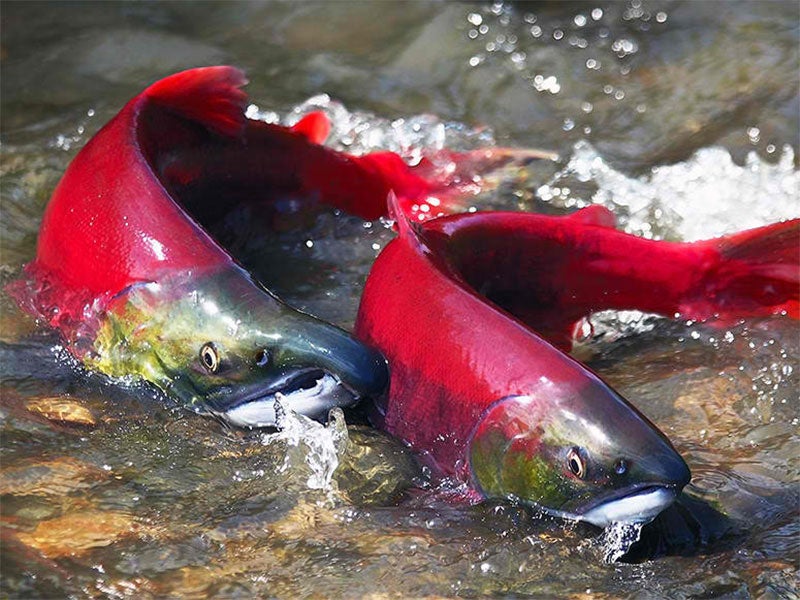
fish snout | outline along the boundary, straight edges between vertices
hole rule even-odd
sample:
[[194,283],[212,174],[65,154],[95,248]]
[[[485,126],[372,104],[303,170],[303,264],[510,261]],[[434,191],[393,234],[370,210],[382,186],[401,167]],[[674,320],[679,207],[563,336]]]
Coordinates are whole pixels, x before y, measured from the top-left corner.
[[691,478],[691,473],[687,463],[666,437],[659,431],[654,428],[648,433],[645,440],[641,440],[641,445],[635,445],[627,451],[619,449],[618,457],[613,463],[613,472],[619,484],[634,483],[641,485],[647,485],[660,486],[679,491],[688,484]]
[[615,522],[648,523],[673,502],[691,479],[691,473],[685,461],[666,439],[660,439],[656,447],[634,458],[630,455],[618,457],[613,463],[613,476],[616,480],[616,485],[605,494],[601,494],[592,502],[578,511],[578,518],[600,527],[606,527]]
[[382,393],[388,385],[389,376],[386,362],[381,354],[353,338],[341,329],[309,317],[308,322],[282,332],[281,343],[256,351],[255,367],[256,379],[251,386],[240,388],[238,392],[225,398],[224,406],[218,405],[214,412],[232,424],[245,427],[282,427],[281,416],[288,410],[318,420],[325,420],[332,408],[352,406],[366,396],[376,396]]
[[279,361],[322,370],[333,377],[358,399],[379,396],[387,389],[389,381],[389,372],[387,362],[381,353],[356,339],[347,332],[335,326],[311,318],[296,325],[294,331],[285,336],[286,342],[279,351]]

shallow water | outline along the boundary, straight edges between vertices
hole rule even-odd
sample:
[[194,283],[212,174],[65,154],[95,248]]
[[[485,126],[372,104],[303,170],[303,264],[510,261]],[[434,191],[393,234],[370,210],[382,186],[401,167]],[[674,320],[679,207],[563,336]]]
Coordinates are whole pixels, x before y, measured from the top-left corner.
[[[597,315],[587,329],[594,335],[575,350],[667,433],[692,468],[693,480],[681,507],[645,530],[628,563],[606,561],[612,542],[589,527],[566,524],[509,504],[468,505],[447,482],[435,482],[402,445],[349,416],[326,427],[299,419],[280,435],[227,430],[214,421],[168,408],[147,388],[124,388],[73,368],[52,335],[40,329],[1,296],[2,366],[0,504],[3,594],[12,597],[480,597],[797,598],[800,478],[797,371],[800,348],[796,325],[778,316],[725,327],[673,322],[634,313]],[[625,229],[649,237],[696,239],[798,215],[800,10],[794,2],[690,3],[624,2],[469,4],[445,3],[3,3],[2,16],[0,283],[11,280],[34,254],[36,230],[47,199],[71,157],[132,96],[155,79],[182,68],[223,62],[242,66],[249,73],[252,116],[291,122],[310,107],[321,106],[335,118],[332,145],[357,151],[389,147],[412,159],[425,147],[473,147],[489,143],[556,150],[562,159],[502,173],[494,192],[475,199],[475,205],[561,213],[595,201],[611,207]],[[258,275],[290,302],[350,327],[369,264],[394,234],[383,225],[326,213],[310,227],[244,248],[256,255],[279,251],[286,261]]]

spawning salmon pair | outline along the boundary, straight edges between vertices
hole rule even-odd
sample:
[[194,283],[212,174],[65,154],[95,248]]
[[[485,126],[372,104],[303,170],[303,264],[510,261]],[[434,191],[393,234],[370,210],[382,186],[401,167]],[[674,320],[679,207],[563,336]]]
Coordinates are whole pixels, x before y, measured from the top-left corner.
[[[376,423],[431,460],[441,475],[455,477],[484,497],[519,498],[554,514],[605,526],[612,522],[647,522],[671,503],[690,478],[690,470],[666,437],[628,402],[568,353],[574,322],[603,309],[632,309],[692,319],[727,318],[782,314],[798,317],[800,220],[793,220],[704,242],[676,243],[646,240],[617,231],[610,212],[594,206],[567,217],[501,212],[428,216],[457,212],[472,184],[472,175],[515,157],[537,158],[537,153],[496,148],[462,154],[445,151],[410,168],[391,151],[355,156],[323,147],[330,125],[322,113],[311,113],[292,128],[245,119],[244,74],[232,67],[206,67],[182,72],[155,83],[131,101],[76,155],[55,191],[42,221],[36,257],[11,291],[23,308],[59,331],[71,353],[89,367],[113,377],[143,378],[194,411],[215,415],[238,426],[275,426],[277,398],[296,411],[321,419],[334,406],[347,406],[367,397],[375,402]],[[266,214],[287,197],[325,204],[369,220],[392,213],[400,233],[379,255],[367,279],[353,335],[288,306],[255,280],[190,216],[201,211],[222,215],[244,200]]]

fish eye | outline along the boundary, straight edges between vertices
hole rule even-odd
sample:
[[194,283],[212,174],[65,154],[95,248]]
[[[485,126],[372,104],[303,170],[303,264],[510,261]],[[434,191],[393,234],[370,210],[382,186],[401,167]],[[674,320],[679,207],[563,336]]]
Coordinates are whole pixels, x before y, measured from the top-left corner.
[[200,359],[205,369],[211,373],[215,373],[219,367],[220,359],[218,350],[212,342],[207,342],[202,347],[200,351]]
[[255,360],[257,366],[262,367],[266,366],[269,362],[270,358],[270,352],[266,349],[260,349],[256,354]]
[[586,475],[586,462],[583,456],[582,456],[579,448],[573,446],[570,450],[567,456],[567,464],[570,471],[573,475],[582,480]]

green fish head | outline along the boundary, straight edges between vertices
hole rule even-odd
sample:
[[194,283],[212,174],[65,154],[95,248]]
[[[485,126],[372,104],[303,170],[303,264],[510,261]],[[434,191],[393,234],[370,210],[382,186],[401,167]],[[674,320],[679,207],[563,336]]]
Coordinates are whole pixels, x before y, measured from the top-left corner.
[[499,400],[489,407],[473,432],[468,445],[468,456],[473,482],[487,497],[514,498],[537,506],[550,514],[588,522],[603,528],[613,522],[648,522],[672,502],[690,478],[688,467],[666,438],[627,402],[605,386],[599,386],[551,403],[532,396],[512,396]]
[[324,417],[333,406],[349,406],[363,397],[380,395],[388,384],[388,370],[383,355],[361,343],[339,328],[289,307],[237,269],[198,278],[188,274],[162,282],[134,286],[114,302],[97,337],[91,366],[113,376],[139,376],[155,384],[181,404],[200,412],[213,414],[235,425],[254,427],[276,425],[276,399],[297,412],[316,418]]

